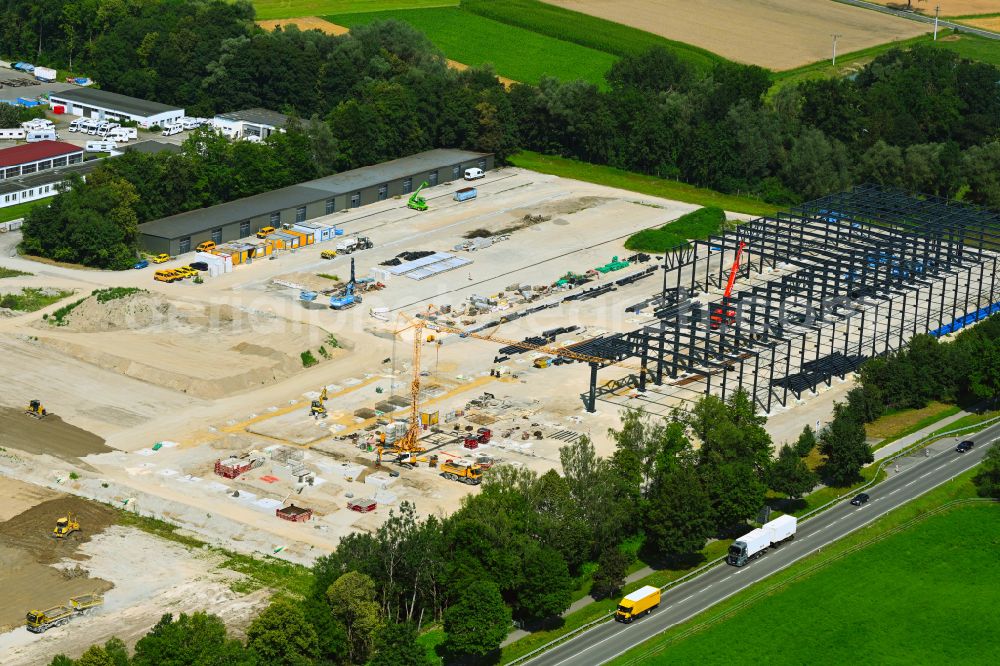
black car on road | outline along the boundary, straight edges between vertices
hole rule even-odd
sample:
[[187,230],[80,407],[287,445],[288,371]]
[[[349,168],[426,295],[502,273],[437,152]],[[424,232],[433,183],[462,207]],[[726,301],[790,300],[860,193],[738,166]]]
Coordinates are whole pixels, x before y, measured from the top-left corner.
[[959,453],[963,453],[971,450],[974,446],[974,442],[970,440],[966,440],[959,443],[955,449],[955,451]]
[[868,494],[864,493],[860,493],[854,497],[849,503],[855,506],[860,506],[868,502],[870,498]]

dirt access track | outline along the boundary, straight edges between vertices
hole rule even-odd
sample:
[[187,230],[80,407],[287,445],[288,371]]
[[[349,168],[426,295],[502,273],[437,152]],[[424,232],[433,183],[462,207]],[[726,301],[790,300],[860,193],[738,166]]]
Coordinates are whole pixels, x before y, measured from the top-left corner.
[[[280,26],[295,25],[301,30],[319,30],[324,33],[338,36],[350,32],[349,28],[331,22],[317,16],[305,16],[295,18],[257,21],[258,25],[266,30],[271,31]],[[447,59],[448,66],[456,70],[462,71],[468,69],[468,65],[451,59]],[[499,80],[507,87],[517,82],[512,79],[498,75]]]
[[845,53],[926,33],[930,29],[924,24],[826,0],[546,0],[551,4],[632,26],[674,40],[696,45],[735,61],[758,65],[777,71],[795,68],[831,57],[832,33],[839,33],[838,52]]

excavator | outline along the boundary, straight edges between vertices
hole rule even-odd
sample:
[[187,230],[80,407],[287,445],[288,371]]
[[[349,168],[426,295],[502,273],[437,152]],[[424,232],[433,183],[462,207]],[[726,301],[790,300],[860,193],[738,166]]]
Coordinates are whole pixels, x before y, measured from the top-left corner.
[[736,251],[734,262],[731,269],[722,301],[720,306],[714,308],[710,316],[710,328],[713,330],[719,330],[723,325],[728,326],[736,324],[736,311],[730,307],[731,303],[731,296],[737,274],[739,269],[742,252],[745,246],[745,242],[740,242]]
[[310,415],[316,419],[326,418],[328,415],[327,410],[321,399],[315,399],[317,400],[312,400],[310,408]]
[[355,261],[353,257],[351,259],[351,276],[349,281],[346,286],[344,293],[340,296],[330,296],[330,308],[337,310],[344,310],[352,307],[362,302],[362,296],[356,293],[357,283],[355,275]]
[[39,419],[45,418],[48,414],[47,410],[44,408],[39,400],[31,400],[29,404],[25,409],[25,414],[33,417]]
[[419,211],[424,211],[428,210],[428,205],[425,198],[419,195],[422,189],[429,186],[428,182],[423,181],[414,193],[412,194],[407,203],[407,207]]
[[68,537],[73,533],[80,530],[80,525],[78,520],[69,511],[66,516],[58,519],[52,533],[52,537],[62,539]]

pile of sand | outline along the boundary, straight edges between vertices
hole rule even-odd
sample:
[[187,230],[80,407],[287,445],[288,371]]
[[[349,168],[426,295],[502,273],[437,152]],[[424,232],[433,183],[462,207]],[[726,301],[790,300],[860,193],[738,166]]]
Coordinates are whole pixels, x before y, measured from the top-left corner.
[[[64,318],[60,329],[77,332],[96,332],[130,330],[138,330],[165,324],[171,320],[174,308],[162,295],[141,291],[119,298],[99,303],[98,296],[90,295],[76,306]],[[44,322],[39,327],[48,328],[52,325]]]

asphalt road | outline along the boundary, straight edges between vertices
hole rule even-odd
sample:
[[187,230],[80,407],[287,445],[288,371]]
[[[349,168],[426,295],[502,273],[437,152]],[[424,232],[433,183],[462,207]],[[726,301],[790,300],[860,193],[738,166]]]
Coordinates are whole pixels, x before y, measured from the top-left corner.
[[[843,4],[847,4],[924,23],[933,26],[934,20],[933,14],[928,15],[910,11],[892,9],[887,6],[861,0],[835,0]],[[938,19],[939,30],[946,29],[954,29],[964,32],[995,40],[1000,40],[1000,34],[993,32],[951,22],[943,19]],[[931,9],[926,5],[920,8],[927,12]]]
[[954,451],[956,440],[950,439],[939,441],[930,447],[928,458],[921,452],[898,460],[898,473],[894,463],[887,464],[888,478],[866,491],[872,499],[860,507],[851,506],[847,500],[799,524],[795,538],[740,568],[723,564],[664,592],[660,608],[628,625],[612,621],[599,625],[527,662],[536,666],[594,666],[605,663],[673,626],[689,619],[731,596],[781,570],[823,547],[832,543],[973,467],[984,457],[986,450],[1000,435],[999,424],[967,438],[977,442],[973,450],[962,455]]

